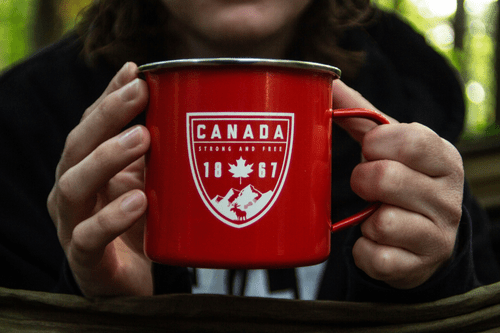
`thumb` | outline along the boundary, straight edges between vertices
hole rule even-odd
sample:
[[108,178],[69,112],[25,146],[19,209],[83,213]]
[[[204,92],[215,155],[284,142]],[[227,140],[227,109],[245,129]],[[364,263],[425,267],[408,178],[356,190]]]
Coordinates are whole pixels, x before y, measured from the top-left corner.
[[[386,118],[392,124],[398,123],[396,120],[384,114],[377,109],[358,92],[348,86],[340,80],[335,80],[333,83],[333,91],[332,95],[333,101],[333,109],[340,109],[361,108],[376,111]],[[378,125],[375,121],[369,119],[356,117],[347,117],[337,118],[333,117],[334,122],[348,132],[356,141],[361,142],[365,134]]]

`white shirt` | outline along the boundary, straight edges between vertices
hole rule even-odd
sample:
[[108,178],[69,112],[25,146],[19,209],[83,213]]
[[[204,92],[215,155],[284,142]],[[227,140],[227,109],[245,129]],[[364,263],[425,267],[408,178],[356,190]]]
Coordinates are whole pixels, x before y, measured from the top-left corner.
[[[227,294],[227,287],[229,271],[222,269],[196,269],[198,286],[193,286],[193,294]],[[288,299],[294,299],[294,294],[293,290],[276,291],[271,293],[269,289],[269,280],[265,270],[248,270],[246,285],[244,292],[244,296],[257,297],[266,297]],[[315,300],[326,263],[326,262],[313,266],[301,267],[296,269],[298,287],[300,299],[305,300]],[[238,274],[235,279],[234,290],[241,290],[243,274]]]

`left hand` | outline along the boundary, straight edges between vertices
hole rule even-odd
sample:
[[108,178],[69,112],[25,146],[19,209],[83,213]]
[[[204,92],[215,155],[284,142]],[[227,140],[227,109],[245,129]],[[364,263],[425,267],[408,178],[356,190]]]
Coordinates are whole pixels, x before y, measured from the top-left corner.
[[[365,200],[382,202],[381,207],[361,225],[362,236],[353,246],[353,255],[356,265],[369,276],[377,280],[383,281],[395,288],[408,289],[416,287],[427,281],[433,274],[450,260],[453,254],[458,227],[461,220],[464,178],[463,162],[460,155],[454,146],[427,127],[418,123],[402,124],[388,117],[391,121],[390,125],[377,125],[369,120],[352,118],[334,120],[362,145],[363,161],[352,171],[351,186],[355,193]],[[337,79],[334,85],[334,108],[349,108],[360,107],[379,111],[358,93]]]
[[138,79],[137,65],[128,62],[114,77],[99,99],[86,110],[80,122],[68,135],[63,152],[56,171],[56,180],[47,201],[48,210],[56,227],[59,240],[64,251],[73,276],[83,295],[90,297],[119,296],[145,296],[153,294],[152,261],[144,254],[143,243],[145,216],[147,201],[144,191],[144,178],[145,156],[150,146],[150,134],[144,126],[138,126],[122,131],[125,126],[145,109],[149,95],[146,82]]

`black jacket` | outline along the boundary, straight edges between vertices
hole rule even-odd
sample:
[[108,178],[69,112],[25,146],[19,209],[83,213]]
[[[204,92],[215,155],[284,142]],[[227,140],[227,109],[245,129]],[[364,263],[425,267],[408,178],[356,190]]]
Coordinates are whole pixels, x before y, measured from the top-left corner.
[[[0,79],[0,157],[0,185],[2,189],[0,219],[0,286],[12,288],[79,294],[79,290],[72,277],[46,207],[46,200],[55,180],[55,171],[67,135],[78,123],[83,112],[100,96],[115,73],[110,67],[89,68],[79,56],[82,46],[76,35],[71,35],[4,73]],[[460,84],[444,60],[428,47],[423,39],[395,17],[386,14],[368,28],[351,31],[346,37],[346,47],[366,50],[367,62],[358,79],[346,82],[360,92],[379,109],[402,122],[416,121],[425,124],[450,141],[455,142],[462,128],[464,108]],[[411,302],[441,298],[464,292],[480,284],[499,280],[500,275],[488,239],[487,219],[467,192],[454,261],[421,287],[408,291],[399,291],[370,279],[355,267],[351,253],[352,245],[359,235],[359,227],[332,236],[332,252],[319,294],[321,299],[391,301]],[[352,213],[365,205],[349,188],[350,172],[359,161],[360,147],[340,129],[334,131],[334,142],[342,142],[342,146],[334,143],[333,220],[337,220]],[[155,293],[190,292],[190,282],[186,269],[154,264]]]

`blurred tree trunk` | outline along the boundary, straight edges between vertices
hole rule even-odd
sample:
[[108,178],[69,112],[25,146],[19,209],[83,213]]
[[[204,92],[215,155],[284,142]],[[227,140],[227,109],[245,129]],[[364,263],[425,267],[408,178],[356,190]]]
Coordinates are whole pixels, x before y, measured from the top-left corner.
[[34,49],[36,50],[48,45],[58,39],[61,35],[63,31],[63,23],[58,13],[58,8],[60,4],[60,0],[37,0],[34,28]]
[[463,50],[464,46],[464,39],[465,33],[466,19],[464,7],[464,0],[457,0],[457,8],[454,19],[453,23],[453,27],[455,36],[455,49]]

